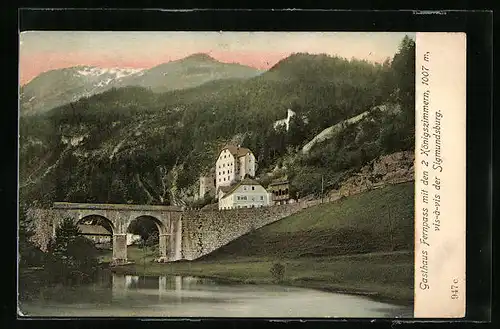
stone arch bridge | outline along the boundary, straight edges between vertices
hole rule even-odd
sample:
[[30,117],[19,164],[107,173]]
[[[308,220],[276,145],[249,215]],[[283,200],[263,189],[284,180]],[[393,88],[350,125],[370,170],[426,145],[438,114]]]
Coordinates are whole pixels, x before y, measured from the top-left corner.
[[43,250],[55,235],[56,228],[64,218],[71,218],[76,223],[83,222],[87,218],[96,216],[104,220],[111,228],[113,236],[113,262],[119,264],[127,261],[127,231],[130,224],[136,219],[146,217],[153,221],[157,226],[159,234],[159,261],[194,260],[221,247],[243,235],[270,223],[277,221],[312,205],[304,202],[259,208],[248,208],[225,210],[184,210],[180,207],[151,205],[110,204],[83,204],[77,203],[55,202],[50,209],[35,208],[30,211],[28,215],[35,223],[35,241]]
[[106,221],[111,228],[112,236],[113,261],[117,263],[127,262],[127,231],[131,223],[140,218],[147,218],[153,221],[157,225],[159,236],[159,261],[171,261],[180,259],[181,241],[181,215],[182,209],[178,207],[170,206],[136,205],[120,204],[86,204],[59,202],[55,202],[51,210],[52,214],[52,236],[55,236],[55,230],[61,220],[65,218],[71,218],[75,223],[79,223],[83,221],[87,218],[96,216]]

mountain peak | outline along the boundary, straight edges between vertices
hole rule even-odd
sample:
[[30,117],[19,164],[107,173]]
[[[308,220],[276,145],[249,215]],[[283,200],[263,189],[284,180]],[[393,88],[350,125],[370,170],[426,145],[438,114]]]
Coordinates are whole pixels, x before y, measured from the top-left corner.
[[188,56],[181,60],[189,60],[206,61],[218,61],[206,53],[196,53]]

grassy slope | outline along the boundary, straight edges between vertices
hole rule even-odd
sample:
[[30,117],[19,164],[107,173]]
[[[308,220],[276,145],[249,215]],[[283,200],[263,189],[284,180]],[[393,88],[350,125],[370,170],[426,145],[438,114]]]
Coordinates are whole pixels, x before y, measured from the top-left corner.
[[250,283],[269,283],[274,282],[269,270],[274,263],[279,262],[285,266],[284,284],[329,290],[363,294],[403,304],[411,304],[413,297],[413,183],[405,183],[353,196],[337,202],[316,206],[250,233],[230,243],[224,247],[196,261],[165,264],[148,264],[146,268],[138,259],[136,265],[115,268],[116,271],[156,274],[172,274],[206,276]]
[[413,250],[413,183],[406,183],[349,197],[334,203],[328,203],[307,209],[299,213],[255,231],[238,239],[207,256],[206,260],[220,260],[250,257],[267,258],[286,258],[331,256],[382,251],[407,250]]

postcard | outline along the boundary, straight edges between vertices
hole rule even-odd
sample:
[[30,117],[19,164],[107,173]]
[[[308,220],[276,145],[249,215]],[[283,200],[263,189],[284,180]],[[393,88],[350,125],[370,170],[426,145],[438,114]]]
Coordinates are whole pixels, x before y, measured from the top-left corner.
[[30,31],[20,32],[19,123],[18,317],[26,317],[293,318],[403,318],[464,317],[465,305],[465,33],[366,32],[102,31]]

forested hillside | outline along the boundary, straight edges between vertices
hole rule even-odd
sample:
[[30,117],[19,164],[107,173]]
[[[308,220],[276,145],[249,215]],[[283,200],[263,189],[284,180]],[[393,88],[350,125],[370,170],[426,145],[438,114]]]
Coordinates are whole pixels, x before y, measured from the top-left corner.
[[114,88],[137,86],[149,89],[154,92],[162,92],[199,86],[207,82],[230,78],[235,79],[241,79],[250,78],[258,75],[263,71],[250,67],[233,63],[222,63],[205,54],[194,54],[185,58],[158,65],[149,69],[134,69],[102,68],[90,66],[78,66],[48,71],[41,74],[28,83],[22,86],[20,92],[21,115],[30,115],[44,113],[55,107],[86,97],[93,96]]
[[[305,195],[318,192],[317,179],[324,175],[328,188],[333,188],[338,181],[367,162],[381,155],[414,148],[414,41],[405,37],[396,56],[382,64],[377,64],[322,55],[294,54],[284,59],[265,73],[247,80],[231,79],[212,81],[196,87],[159,93],[140,87],[114,88],[103,93],[55,108],[45,114],[20,118],[20,201],[27,204],[37,202],[47,205],[54,201],[118,203],[181,204],[191,201],[197,190],[198,177],[213,165],[218,150],[230,140],[253,150],[258,160],[258,177],[265,184],[271,171],[277,176],[286,173],[292,182],[293,192]],[[357,124],[347,125],[336,136],[312,148],[308,154],[302,154],[299,150],[322,130],[366,111],[371,112]],[[288,107],[298,114],[292,120],[289,131],[273,129],[273,122],[284,117]],[[385,112],[379,105],[399,110]]]

